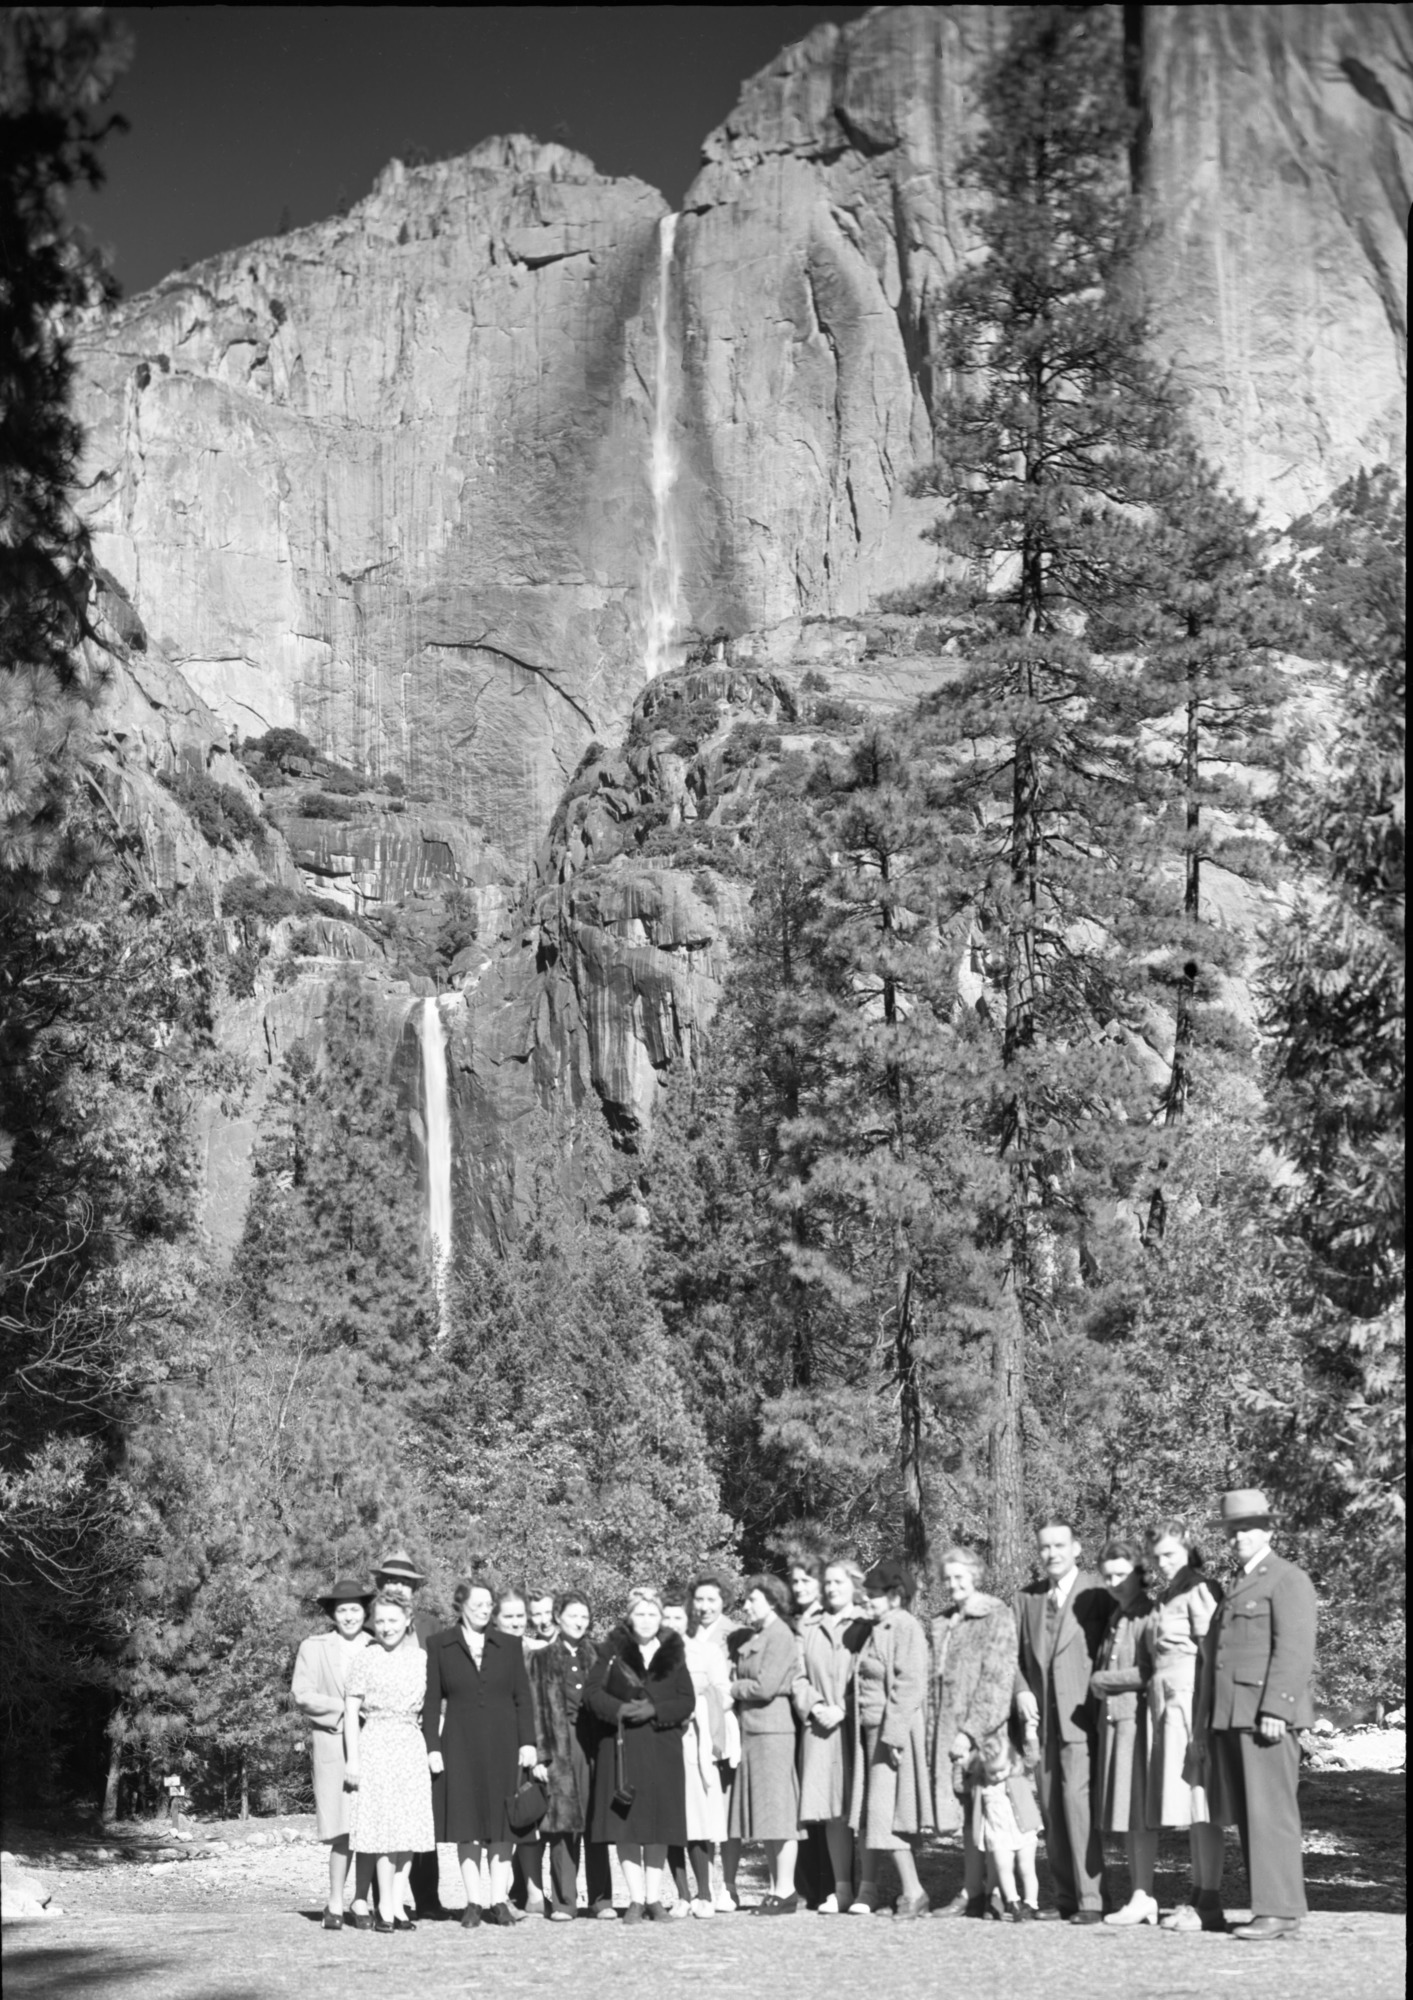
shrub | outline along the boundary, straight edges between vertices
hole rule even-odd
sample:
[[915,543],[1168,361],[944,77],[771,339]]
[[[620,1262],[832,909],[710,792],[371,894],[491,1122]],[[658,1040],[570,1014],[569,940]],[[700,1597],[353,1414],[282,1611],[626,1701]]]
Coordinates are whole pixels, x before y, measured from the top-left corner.
[[239,749],[243,762],[262,758],[277,769],[283,769],[288,759],[296,759],[311,763],[317,760],[317,753],[311,742],[300,732],[285,728],[271,729],[264,737],[246,739]]
[[802,678],[801,687],[804,691],[823,692],[827,690],[828,683],[823,675],[814,669],[809,669]]
[[829,699],[816,704],[811,719],[817,725],[851,728],[861,726],[865,719],[862,711],[856,705],[833,699]]
[[159,781],[188,813],[208,845],[232,851],[242,843],[263,847],[267,829],[258,812],[242,792],[212,779],[203,773],[178,771],[159,774]]
[[270,924],[303,908],[306,900],[300,892],[256,874],[242,874],[226,885],[222,892],[222,911],[226,919],[241,922],[255,921]]
[[323,763],[318,774],[330,793],[338,796],[347,797],[362,793],[366,788],[364,780],[354,772],[335,764]]
[[298,812],[301,817],[308,819],[343,820],[349,817],[347,806],[342,799],[331,796],[323,792],[312,792],[303,795],[299,802]]
[[740,723],[735,726],[722,752],[722,763],[725,770],[739,769],[761,755],[779,755],[782,748],[782,737],[762,723]]
[[383,781],[383,790],[393,798],[400,800],[404,798],[406,788],[403,780],[399,773],[393,772],[386,775]]

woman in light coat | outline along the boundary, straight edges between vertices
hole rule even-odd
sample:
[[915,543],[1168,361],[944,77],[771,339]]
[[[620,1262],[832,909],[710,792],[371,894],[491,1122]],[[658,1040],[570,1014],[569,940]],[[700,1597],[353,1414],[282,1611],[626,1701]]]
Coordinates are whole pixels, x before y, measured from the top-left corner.
[[878,1910],[877,1872],[880,1854],[890,1853],[898,1872],[902,1891],[894,1915],[905,1918],[926,1917],[931,1906],[918,1878],[915,1855],[918,1838],[931,1819],[926,1738],[929,1643],[921,1625],[906,1608],[913,1596],[913,1578],[904,1564],[887,1561],[875,1567],[865,1579],[865,1589],[876,1622],[858,1659],[854,1680],[854,1761],[849,1822],[862,1852],[859,1887],[849,1914],[870,1915]]
[[[353,1796],[345,1785],[344,1719],[347,1673],[355,1655],[371,1642],[364,1628],[366,1611],[375,1593],[358,1579],[340,1579],[316,1600],[332,1621],[332,1631],[302,1640],[296,1657],[292,1683],[293,1700],[309,1724],[317,1837],[329,1847],[329,1897],[322,1917],[323,1929],[338,1930],[344,1926],[344,1903],[349,1863],[349,1833]],[[355,1926],[371,1928],[373,1920],[364,1895],[362,1910],[355,1909]]]
[[820,1905],[820,1914],[847,1912],[853,1900],[853,1836],[848,1819],[853,1777],[854,1732],[851,1727],[851,1693],[855,1664],[872,1628],[854,1601],[863,1588],[863,1571],[853,1562],[835,1561],[825,1567],[822,1583],[823,1612],[801,1630],[801,1670],[792,1690],[795,1709],[802,1726],[800,1745],[800,1818],[803,1825],[823,1825],[835,1889]]
[[[723,1888],[713,1897],[711,1874],[713,1853],[728,1839],[728,1789],[722,1778],[740,1765],[741,1736],[731,1694],[731,1665],[725,1648],[714,1639],[690,1630],[686,1602],[688,1593],[667,1592],[664,1601],[663,1624],[683,1637],[686,1661],[695,1692],[695,1707],[683,1737],[687,1832],[686,1847],[669,1849],[669,1862],[679,1897],[695,1918],[709,1918],[719,1910],[734,1910],[736,1906]],[[689,1861],[696,1889],[686,1878]]]
[[1224,1865],[1224,1826],[1232,1816],[1212,1787],[1214,1775],[1205,1759],[1203,1738],[1193,1736],[1193,1711],[1199,1661],[1208,1644],[1221,1593],[1220,1586],[1205,1577],[1202,1554],[1191,1531],[1181,1522],[1169,1521],[1152,1529],[1146,1539],[1148,1562],[1154,1574],[1153,1607],[1144,1635],[1148,1682],[1148,1724],[1147,1821],[1150,1829],[1187,1828],[1189,1835],[1192,1881],[1191,1901],[1162,1922],[1166,1929],[1226,1931],[1220,1895]]
[[1158,1840],[1147,1824],[1145,1803],[1147,1747],[1145,1680],[1143,1641],[1151,1603],[1145,1592],[1140,1550],[1130,1542],[1112,1539],[1104,1546],[1099,1559],[1100,1576],[1116,1601],[1097,1656],[1089,1687],[1100,1707],[1097,1811],[1101,1832],[1124,1836],[1131,1892],[1127,1904],[1105,1916],[1106,1925],[1121,1927],[1156,1923],[1159,1909],[1153,1894]]
[[733,1892],[741,1842],[758,1841],[765,1844],[772,1886],[755,1913],[769,1916],[794,1914],[801,1902],[793,1883],[800,1831],[799,1784],[795,1756],[796,1725],[790,1696],[799,1672],[799,1640],[785,1618],[789,1608],[788,1590],[777,1576],[757,1576],[748,1584],[742,1606],[750,1632],[733,1650],[731,1688],[741,1728],[741,1758],[727,1813],[730,1838],[723,1859],[728,1888]]
[[966,1769],[978,1752],[1006,1726],[1011,1710],[1017,1662],[1017,1630],[1011,1607],[980,1590],[983,1571],[979,1557],[964,1547],[948,1549],[939,1566],[945,1608],[930,1627],[930,1789],[933,1823],[939,1832],[963,1830],[964,1888],[937,1915],[982,1917],[985,1913],[985,1856],[976,1836],[976,1814],[968,1808]]

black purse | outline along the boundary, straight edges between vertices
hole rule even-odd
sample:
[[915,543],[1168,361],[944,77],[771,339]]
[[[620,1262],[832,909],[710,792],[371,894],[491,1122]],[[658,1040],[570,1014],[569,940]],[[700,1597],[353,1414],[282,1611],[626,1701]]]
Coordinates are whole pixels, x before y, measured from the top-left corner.
[[620,1722],[616,1732],[614,1758],[615,1788],[611,1798],[611,1805],[614,1811],[626,1815],[632,1808],[636,1795],[636,1788],[627,1785],[625,1767],[625,1740],[623,1726]]
[[544,1787],[532,1777],[525,1776],[508,1803],[507,1815],[512,1832],[521,1837],[528,1836],[545,1816],[548,1809],[548,1797]]

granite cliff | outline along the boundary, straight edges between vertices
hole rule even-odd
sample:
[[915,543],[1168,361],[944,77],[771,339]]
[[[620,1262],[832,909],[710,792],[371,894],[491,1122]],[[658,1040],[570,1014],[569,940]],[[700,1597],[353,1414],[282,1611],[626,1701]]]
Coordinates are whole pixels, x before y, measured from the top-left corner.
[[[899,708],[949,670],[916,622],[891,625],[868,608],[934,570],[907,475],[931,454],[930,404],[944,287],[970,246],[955,171],[970,130],[972,78],[1002,29],[1001,8],[879,7],[849,28],[821,27],[746,84],[734,113],[710,136],[675,229],[668,298],[659,295],[662,196],[560,147],[509,137],[426,167],[392,163],[349,214],[203,263],[80,328],[85,499],[120,641],[103,751],[112,810],[159,840],[164,886],[258,869],[340,908],[272,927],[269,958],[229,1032],[262,1076],[293,1033],[316,1033],[358,983],[414,1100],[413,1001],[430,985],[367,919],[455,894],[475,903],[478,937],[451,960],[448,1017],[462,1209],[492,1229],[506,1222],[525,1123],[548,1100],[597,1105],[630,1147],[665,1067],[687,1058],[714,1002],[741,896],[713,845],[750,806],[752,758],[720,764],[743,730],[811,742],[818,727],[801,683],[813,668],[829,700]],[[1158,346],[1190,387],[1203,441],[1234,483],[1277,521],[1308,508],[1358,467],[1402,454],[1406,325],[1400,278],[1413,159],[1413,28],[1396,5],[1125,8],[1131,80],[1146,109],[1135,164],[1152,203],[1149,273]],[[203,854],[154,777],[183,767],[258,794],[230,746],[275,727],[297,729],[362,792],[343,816],[304,817],[295,789],[262,801],[272,827],[260,853]],[[648,460],[655,417],[673,449],[672,531],[681,566],[675,673],[643,686],[654,519]],[[260,1089],[238,1119],[209,1116],[213,1228],[230,1235]],[[686,638],[726,627],[730,656],[685,668]],[[700,742],[672,719],[684,702]]]

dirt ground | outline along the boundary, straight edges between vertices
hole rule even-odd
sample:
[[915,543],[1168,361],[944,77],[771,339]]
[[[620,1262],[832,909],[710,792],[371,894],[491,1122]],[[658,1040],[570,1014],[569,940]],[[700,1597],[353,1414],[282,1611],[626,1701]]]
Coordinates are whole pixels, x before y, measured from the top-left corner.
[[[1096,1989],[1139,2000],[1238,1992],[1255,2000],[1376,2000],[1405,1991],[1405,1822],[1402,1772],[1330,1769],[1307,1772],[1301,1790],[1311,1914],[1298,1941],[1263,1946],[1140,1930],[820,1918],[809,1914],[762,1924],[742,1915],[630,1929],[605,1924],[553,1925],[532,1918],[509,1933],[426,1921],[409,1937],[320,1930],[324,1861],[307,1817],[201,1825],[190,1847],[177,1848],[159,1827],[125,1828],[100,1836],[7,1822],[2,1844],[41,1873],[65,1914],[5,1929],[3,1967],[6,2000],[259,2000],[285,1994],[320,2000],[367,1992],[388,2000],[461,2000],[470,1981],[493,1983],[499,2000],[539,2000],[546,1984],[572,1983],[578,1995],[606,1994],[649,1978],[658,1990],[795,2000],[839,1989],[884,1988],[888,2000],[923,2000],[953,1988],[974,2000],[1043,1993],[1046,2000],[1091,2000]],[[960,1846],[947,1840],[929,1843],[922,1864],[923,1882],[938,1901],[960,1886]],[[1165,1836],[1157,1887],[1164,1906],[1181,1899],[1186,1882],[1184,1839]],[[1243,1911],[1246,1887],[1233,1837],[1224,1894],[1229,1912]],[[442,1895],[449,1907],[463,1901],[451,1852],[443,1848]],[[754,1902],[760,1879],[743,1873],[745,1901]]]

